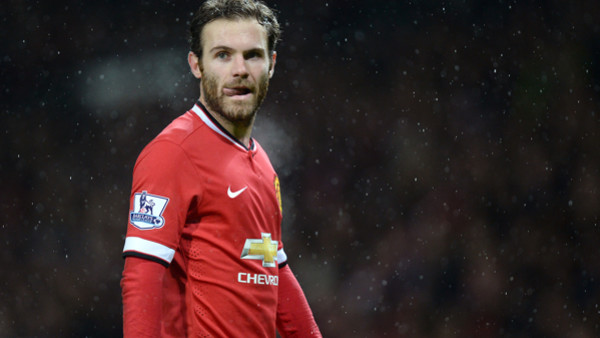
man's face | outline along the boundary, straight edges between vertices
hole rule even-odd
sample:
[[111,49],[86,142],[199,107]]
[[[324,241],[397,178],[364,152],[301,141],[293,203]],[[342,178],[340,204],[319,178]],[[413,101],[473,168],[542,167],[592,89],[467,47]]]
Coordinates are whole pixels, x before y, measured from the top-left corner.
[[208,109],[233,123],[240,122],[250,123],[267,92],[269,80],[272,74],[272,56],[268,54],[266,30],[254,19],[233,20],[217,19],[205,25],[202,32],[203,54],[199,63],[201,83],[201,99]]

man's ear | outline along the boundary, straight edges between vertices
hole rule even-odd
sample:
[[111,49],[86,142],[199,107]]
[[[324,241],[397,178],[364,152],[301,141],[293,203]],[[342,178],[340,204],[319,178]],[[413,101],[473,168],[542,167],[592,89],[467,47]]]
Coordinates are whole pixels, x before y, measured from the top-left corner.
[[272,59],[270,61],[269,78],[273,77],[275,65],[276,61],[276,57],[277,55],[275,51],[273,51],[272,54]]
[[202,75],[200,64],[200,62],[201,62],[199,58],[194,52],[190,51],[188,54],[188,62],[190,69],[192,73],[197,79],[201,79]]

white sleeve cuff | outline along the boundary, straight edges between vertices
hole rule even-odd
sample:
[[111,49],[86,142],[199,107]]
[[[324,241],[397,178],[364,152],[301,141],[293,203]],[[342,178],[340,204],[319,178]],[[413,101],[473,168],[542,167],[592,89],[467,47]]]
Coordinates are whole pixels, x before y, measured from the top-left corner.
[[[164,245],[141,238],[137,237],[126,237],[124,246],[123,253],[137,253],[152,256],[160,259],[169,263],[172,261],[175,253],[175,250],[168,247]],[[279,258],[279,252],[278,255]]]
[[284,251],[283,248],[277,251],[277,261],[278,265],[279,265],[286,262],[287,260],[287,256]]

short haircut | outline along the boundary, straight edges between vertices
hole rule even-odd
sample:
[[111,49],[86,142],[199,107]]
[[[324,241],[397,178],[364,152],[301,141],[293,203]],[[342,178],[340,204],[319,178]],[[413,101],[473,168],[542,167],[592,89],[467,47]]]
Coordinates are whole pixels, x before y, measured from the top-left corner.
[[274,11],[261,1],[257,0],[206,0],[200,7],[192,19],[190,27],[190,49],[200,58],[202,57],[202,39],[201,34],[203,29],[206,24],[214,20],[223,18],[231,20],[252,18],[257,20],[258,23],[264,27],[267,33],[269,54],[273,53],[281,34],[281,29]]

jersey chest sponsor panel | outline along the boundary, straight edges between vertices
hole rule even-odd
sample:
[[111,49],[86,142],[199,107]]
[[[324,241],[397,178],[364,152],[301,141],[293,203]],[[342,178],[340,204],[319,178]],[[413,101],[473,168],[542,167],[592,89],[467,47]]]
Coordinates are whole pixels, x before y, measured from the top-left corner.
[[[275,174],[263,153],[259,152],[250,156],[240,154],[237,150],[229,157],[223,148],[220,160],[211,161],[197,160],[202,167],[201,172],[207,173],[203,197],[194,208],[199,212],[190,219],[190,224],[183,229],[183,237],[186,244],[182,245],[182,250],[189,259],[187,263],[189,277],[202,285],[208,285],[216,282],[208,278],[216,278],[231,282],[234,287],[248,291],[250,285],[258,285],[258,278],[263,281],[262,277],[256,277],[256,283],[240,283],[239,273],[243,273],[253,277],[242,280],[252,282],[254,275],[277,276],[277,251],[282,248],[280,227],[281,215],[275,191]],[[255,259],[241,258],[247,241],[253,239],[258,241],[250,248],[254,255],[246,255]],[[219,176],[223,177],[219,180],[207,178]],[[265,277],[270,281],[274,278]],[[263,261],[267,261],[266,267]]]
[[[197,327],[204,327],[207,333],[216,334],[222,333],[226,336],[242,332],[248,333],[259,328],[265,331],[261,334],[272,335],[274,327],[264,328],[265,323],[274,323],[277,300],[277,285],[273,282],[278,279],[277,251],[282,248],[280,231],[281,215],[275,189],[275,173],[264,152],[258,145],[256,151],[242,151],[219,138],[211,146],[211,152],[197,152],[191,155],[192,162],[198,165],[198,171],[205,173],[202,199],[197,200],[197,214],[190,218],[191,223],[183,229],[182,254],[187,257],[186,265],[188,284],[188,298],[195,307],[191,321],[197,323]],[[255,259],[242,259],[244,248],[248,239],[256,239],[257,243],[251,249]],[[233,332],[219,332],[233,327]],[[274,264],[263,266],[265,260]],[[262,233],[268,234],[265,243]]]

